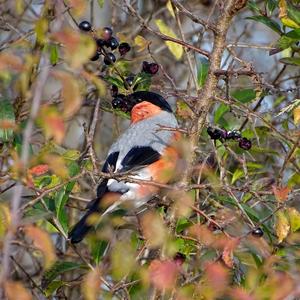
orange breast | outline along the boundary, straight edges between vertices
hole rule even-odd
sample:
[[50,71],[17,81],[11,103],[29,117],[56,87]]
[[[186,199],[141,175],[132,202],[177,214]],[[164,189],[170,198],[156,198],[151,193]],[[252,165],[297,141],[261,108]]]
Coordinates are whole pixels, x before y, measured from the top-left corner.
[[135,105],[132,110],[131,113],[131,122],[134,123],[153,116],[158,114],[161,112],[161,108],[149,102],[145,101]]

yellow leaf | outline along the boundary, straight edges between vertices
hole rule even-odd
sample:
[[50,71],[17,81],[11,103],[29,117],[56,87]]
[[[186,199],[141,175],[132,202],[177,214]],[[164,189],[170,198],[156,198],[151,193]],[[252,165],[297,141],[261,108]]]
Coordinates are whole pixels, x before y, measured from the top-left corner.
[[35,26],[35,30],[37,41],[42,44],[46,43],[46,36],[48,29],[48,20],[45,18],[41,18],[36,22]]
[[[180,45],[176,43],[170,41],[166,41],[165,43],[170,51],[178,61],[182,56],[183,54],[183,47]],[[155,22],[161,33],[168,36],[173,38],[177,38],[176,34],[172,31],[172,29],[165,24],[163,20],[159,19],[158,18]]]
[[173,18],[175,18],[175,15],[172,4],[170,0],[168,0],[167,4],[166,5],[167,8]]
[[64,158],[58,155],[52,154],[47,154],[46,156],[45,154],[44,160],[47,164],[51,170],[51,171],[57,175],[62,178],[67,178],[68,176],[68,171],[65,162]]
[[4,283],[5,295],[6,293],[7,300],[30,300],[32,299],[32,295],[30,293],[20,282],[12,281],[7,281]]
[[42,252],[44,259],[44,265],[45,269],[49,269],[56,260],[56,256],[55,249],[53,245],[52,241],[48,233],[45,231],[35,226],[31,225],[26,225],[24,229],[25,235],[32,240],[35,247]]
[[141,221],[142,229],[144,236],[147,241],[148,246],[154,248],[163,245],[166,240],[167,236],[167,232],[162,220],[160,216],[157,214],[150,212],[143,216]]
[[58,112],[57,107],[44,105],[40,110],[39,115],[39,117],[37,121],[41,127],[42,127],[45,134],[46,139],[48,139],[53,138],[54,140],[57,144],[62,144],[65,133],[65,128],[64,121],[61,114]]
[[54,76],[61,81],[62,87],[61,95],[64,101],[64,108],[63,115],[65,118],[69,118],[73,116],[80,108],[81,107],[82,99],[78,82],[77,81],[74,77],[74,76],[69,73],[62,71],[55,71]]
[[283,17],[282,16],[281,21],[285,26],[289,26],[288,27],[297,29],[300,28],[300,25],[298,24],[294,21],[288,17]]
[[300,229],[300,212],[295,208],[289,208],[287,209],[288,213],[290,222],[291,230],[293,232],[295,232]]
[[121,280],[124,276],[128,276],[135,268],[135,253],[130,243],[126,242],[117,242],[114,246],[111,257],[112,259],[112,272],[115,279]]
[[11,218],[10,211],[8,205],[4,204],[5,203],[0,203],[0,240],[3,238],[11,222]]
[[279,0],[278,4],[279,6],[279,18],[283,18],[287,16],[287,5],[286,0]]
[[103,97],[105,96],[106,92],[106,88],[104,83],[103,80],[93,74],[87,72],[83,70],[82,69],[81,74],[86,80],[90,81],[94,84],[98,91],[100,96]]
[[65,29],[62,31],[60,31],[53,34],[53,39],[58,42],[64,45],[63,49],[64,51],[65,59],[67,60],[71,67],[75,68],[79,68],[85,63],[95,54],[96,50],[96,45],[94,40],[90,36],[86,35],[74,30],[69,29]]
[[92,270],[86,275],[82,285],[82,292],[85,300],[97,300],[99,295],[101,282],[100,273],[100,272],[99,268],[94,268],[96,269]]
[[280,211],[277,212],[276,217],[276,221],[275,226],[276,234],[278,238],[278,243],[281,243],[287,236],[290,230],[290,226],[289,221],[284,212],[280,210]]
[[144,50],[149,46],[150,42],[146,40],[146,39],[139,35],[137,36],[136,36],[134,40],[134,44],[139,47],[138,52],[142,52]]
[[294,124],[297,125],[300,123],[300,106],[298,107],[296,107],[293,111],[294,120]]

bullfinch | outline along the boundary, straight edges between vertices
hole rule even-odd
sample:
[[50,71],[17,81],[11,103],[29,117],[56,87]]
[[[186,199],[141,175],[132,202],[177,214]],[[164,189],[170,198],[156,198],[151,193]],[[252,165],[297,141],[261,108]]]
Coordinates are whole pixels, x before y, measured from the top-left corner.
[[151,181],[164,184],[170,181],[174,173],[179,154],[173,142],[179,139],[179,132],[171,129],[179,126],[168,102],[160,95],[154,92],[142,91],[138,91],[127,96],[121,95],[117,96],[112,102],[113,107],[120,109],[126,113],[130,113],[131,121],[129,128],[125,131],[109,149],[107,157],[102,169],[102,172],[111,174],[129,172],[131,178],[137,179],[133,182],[119,181],[116,179],[106,178],[101,181],[97,188],[97,197],[87,205],[87,211],[77,224],[73,228],[69,234],[70,243],[77,243],[81,241],[93,226],[91,221],[92,215],[104,215],[114,210],[121,204],[125,203],[130,204],[135,209],[139,208],[147,202],[159,189],[157,185],[139,183],[138,180]]

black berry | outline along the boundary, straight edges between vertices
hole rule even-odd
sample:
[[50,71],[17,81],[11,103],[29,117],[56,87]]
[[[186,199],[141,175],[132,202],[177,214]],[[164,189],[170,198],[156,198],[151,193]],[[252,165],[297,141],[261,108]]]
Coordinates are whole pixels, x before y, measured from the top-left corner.
[[154,75],[158,72],[159,68],[159,65],[155,63],[150,63],[146,61],[143,61],[142,68],[142,70],[146,73],[153,75]]
[[131,86],[133,85],[134,80],[135,76],[128,76],[125,80],[128,85]]
[[155,63],[150,63],[148,69],[149,67],[149,72],[151,75],[155,75],[158,71],[159,69],[159,65]]
[[90,23],[87,21],[83,21],[78,25],[80,30],[88,32],[89,31],[91,31],[92,27]]
[[122,42],[119,46],[119,49],[118,49],[121,56],[125,55],[126,53],[130,51],[131,48],[129,44],[125,42],[123,44]]
[[241,134],[240,132],[236,130],[231,130],[233,131],[228,131],[227,133],[227,137],[225,138],[230,139],[237,140],[241,138]]
[[118,93],[118,87],[116,85],[112,85],[111,89],[111,93],[112,97],[116,97]]
[[107,46],[111,48],[111,50],[114,50],[118,48],[119,44],[118,40],[115,38],[114,37],[110,38],[107,42]]
[[108,53],[104,58],[104,62],[106,65],[110,65],[116,61],[116,58],[113,53]]
[[212,138],[210,139],[217,140],[223,138],[225,139],[227,135],[226,131],[221,129],[217,129],[210,127],[208,127],[207,130],[208,135]]
[[251,149],[252,144],[251,141],[246,138],[241,138],[239,141],[239,147],[245,150],[247,150]]
[[147,73],[148,73],[149,67],[149,63],[147,61],[143,61],[142,66],[142,70]]
[[264,233],[263,234],[263,230],[259,227],[256,228],[252,230],[252,235],[256,237],[262,237]]
[[106,41],[102,39],[97,39],[96,42],[97,46],[101,48],[105,46],[106,46]]
[[100,55],[99,52],[95,52],[97,53],[92,57],[90,59],[91,61],[95,61],[99,59]]
[[108,40],[112,37],[113,31],[110,27],[104,27],[103,32],[103,38],[104,40]]
[[125,112],[129,111],[128,110],[128,103],[126,101],[125,95],[121,94],[118,94],[112,101],[112,107],[115,109],[119,109]]

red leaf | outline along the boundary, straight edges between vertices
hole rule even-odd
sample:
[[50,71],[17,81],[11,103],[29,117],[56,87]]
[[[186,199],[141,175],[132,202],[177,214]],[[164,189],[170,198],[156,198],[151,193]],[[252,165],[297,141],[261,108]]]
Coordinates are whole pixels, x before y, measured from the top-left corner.
[[50,167],[46,164],[41,164],[39,165],[38,165],[34,167],[32,167],[29,171],[30,174],[32,175],[39,176],[44,174],[48,172],[49,168]]
[[150,279],[151,283],[158,289],[162,290],[167,289],[171,289],[175,286],[177,277],[179,272],[179,270],[178,265],[173,261],[167,260],[165,261],[156,260],[152,261],[149,267],[149,271]]

